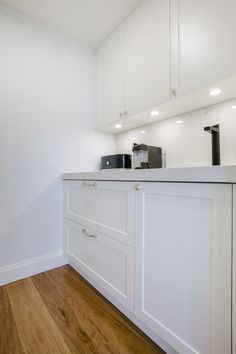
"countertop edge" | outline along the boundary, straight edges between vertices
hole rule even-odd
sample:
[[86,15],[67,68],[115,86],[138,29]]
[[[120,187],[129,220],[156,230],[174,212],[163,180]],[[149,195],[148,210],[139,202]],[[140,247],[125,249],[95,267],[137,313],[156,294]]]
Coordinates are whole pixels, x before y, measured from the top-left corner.
[[236,166],[232,165],[230,166],[218,166],[196,167],[169,168],[163,169],[137,170],[106,170],[94,172],[81,172],[63,173],[60,177],[64,180],[86,180],[107,181],[142,182],[161,182],[184,183],[207,183],[230,184],[236,184]]

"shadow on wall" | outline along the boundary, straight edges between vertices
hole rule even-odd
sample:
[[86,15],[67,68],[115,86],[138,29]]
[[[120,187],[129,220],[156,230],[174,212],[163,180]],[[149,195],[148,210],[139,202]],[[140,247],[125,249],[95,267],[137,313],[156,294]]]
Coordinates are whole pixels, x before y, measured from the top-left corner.
[[9,210],[3,211],[2,215],[4,227],[0,232],[0,267],[6,266],[15,263],[54,252],[63,248],[63,234],[62,213],[63,197],[62,182],[59,176],[55,181],[48,186],[38,197],[19,214],[16,213],[15,207],[13,204],[12,207],[11,220],[5,220],[4,216],[8,217]]

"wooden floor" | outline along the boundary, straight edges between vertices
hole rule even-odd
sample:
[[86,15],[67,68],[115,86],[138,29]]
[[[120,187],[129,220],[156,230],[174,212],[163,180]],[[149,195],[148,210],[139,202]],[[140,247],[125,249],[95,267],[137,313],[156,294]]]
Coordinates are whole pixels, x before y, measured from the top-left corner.
[[146,354],[157,353],[165,353],[158,347],[97,292],[69,266],[65,266],[4,286],[0,287],[0,354],[16,354],[20,353],[37,354],[55,353],[104,354],[111,353],[118,354],[135,353]]

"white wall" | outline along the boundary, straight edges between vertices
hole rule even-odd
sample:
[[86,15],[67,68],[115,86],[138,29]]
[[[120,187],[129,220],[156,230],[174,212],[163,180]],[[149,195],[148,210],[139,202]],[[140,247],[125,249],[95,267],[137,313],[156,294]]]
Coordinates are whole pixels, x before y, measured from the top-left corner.
[[[221,135],[221,162],[225,165],[236,164],[236,110],[232,110],[231,107],[236,104],[236,99],[222,103],[176,117],[169,119],[160,121],[154,124],[146,126],[142,128],[131,130],[127,132],[116,135],[116,146],[117,152],[124,153],[131,153],[133,143],[143,143],[162,147],[166,150],[167,160],[167,167],[202,166],[211,165],[211,137],[209,133],[204,132],[203,127],[220,123]],[[176,120],[183,120],[183,124],[177,124]],[[140,133],[141,130],[146,130],[145,134]]]
[[94,121],[94,54],[91,50],[81,46],[77,43],[47,30],[16,13],[12,13],[8,8],[0,6],[0,164],[0,267],[50,253],[62,249],[62,184],[60,177],[61,172],[80,171],[91,171],[96,169],[100,156],[109,153],[113,153],[115,148],[115,140],[113,136],[93,131]]

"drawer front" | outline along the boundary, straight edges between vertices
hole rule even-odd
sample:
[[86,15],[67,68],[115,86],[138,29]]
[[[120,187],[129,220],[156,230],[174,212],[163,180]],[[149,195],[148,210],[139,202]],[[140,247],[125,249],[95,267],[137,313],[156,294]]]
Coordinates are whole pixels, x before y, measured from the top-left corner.
[[135,192],[133,183],[125,182],[87,181],[65,181],[65,213],[66,217],[115,239],[130,245],[134,245],[134,214]]
[[93,230],[69,220],[66,221],[67,251],[70,262],[74,263],[77,267],[85,273],[101,287],[118,301],[130,310],[133,310],[134,304],[134,249],[121,243],[111,239]]

